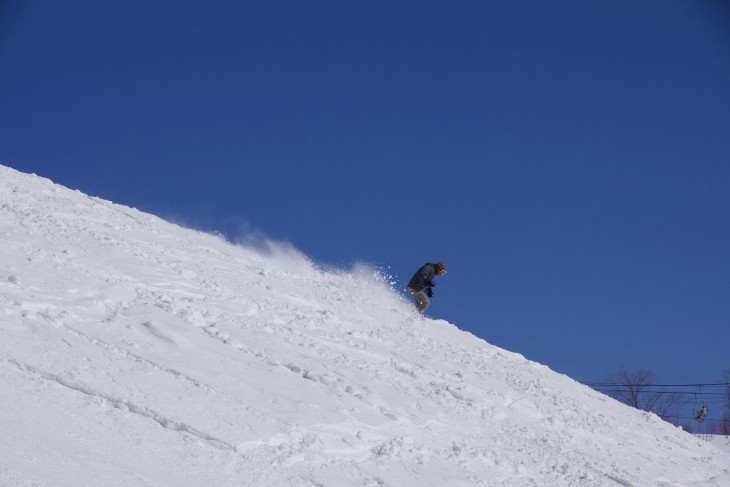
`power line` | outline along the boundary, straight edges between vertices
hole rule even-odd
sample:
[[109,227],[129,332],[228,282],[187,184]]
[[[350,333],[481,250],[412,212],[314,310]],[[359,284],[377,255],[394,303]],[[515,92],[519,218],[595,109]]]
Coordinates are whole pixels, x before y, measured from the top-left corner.
[[705,384],[701,383],[687,384],[639,384],[614,383],[582,383],[582,384],[590,387],[603,386],[609,387],[614,386],[620,386],[624,387],[630,385],[634,387],[725,387],[730,388],[730,383],[711,383]]
[[[598,392],[609,395],[620,395],[624,394],[637,395],[650,395],[655,396],[662,395],[685,396],[692,396],[701,398],[705,403],[708,400],[713,402],[718,401],[724,402],[724,398],[730,398],[730,383],[717,383],[675,384],[647,384],[611,383],[584,383],[584,385],[592,388]],[[659,390],[656,388],[667,388],[665,387],[678,388],[692,388],[695,390]],[[718,388],[723,388],[723,390],[718,390]]]
[[[604,387],[598,388],[594,388],[600,392],[604,392],[598,389],[605,389],[610,392],[619,393],[655,394],[657,395],[666,394],[689,395],[711,396],[726,397],[729,395],[723,392],[705,392],[681,391],[670,391],[648,390],[624,389],[620,389],[612,387]],[[627,385],[622,386],[627,388]]]
[[[688,420],[696,421],[696,418],[680,416],[665,416],[662,418],[667,419]],[[706,417],[704,418],[703,418],[702,422],[717,422],[722,423],[728,421],[724,419],[714,419]]]
[[[722,408],[730,405],[730,383],[661,384],[645,384],[617,383],[581,383],[599,392],[621,400],[621,396],[625,398],[625,395],[646,396],[670,395],[683,397],[694,396],[696,408],[699,404],[698,400],[701,400],[703,407]],[[671,416],[661,415],[664,420],[699,422],[724,423],[728,422],[727,418],[716,419],[707,417]],[[656,388],[692,388],[692,390],[665,390]],[[679,399],[686,406],[691,405],[691,400]]]

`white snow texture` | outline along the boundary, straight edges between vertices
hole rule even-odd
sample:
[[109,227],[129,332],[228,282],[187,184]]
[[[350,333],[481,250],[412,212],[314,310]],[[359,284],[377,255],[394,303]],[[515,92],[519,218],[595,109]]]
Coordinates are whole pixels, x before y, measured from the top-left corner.
[[292,487],[393,486],[730,486],[730,454],[651,415],[625,406],[539,364],[492,345],[444,321],[418,318],[411,305],[374,270],[362,265],[349,272],[321,269],[290,247],[270,243],[265,250],[230,244],[218,237],[175,226],[156,217],[58,186],[46,179],[0,166],[0,429],[0,486],[279,486]]

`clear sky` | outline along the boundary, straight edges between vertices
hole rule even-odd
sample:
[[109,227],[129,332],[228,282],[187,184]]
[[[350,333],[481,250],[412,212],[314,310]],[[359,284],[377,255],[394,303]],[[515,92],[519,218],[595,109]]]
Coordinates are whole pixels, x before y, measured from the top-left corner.
[[404,285],[423,262],[445,260],[450,272],[437,280],[430,316],[446,319],[483,338],[582,381],[598,381],[622,366],[650,368],[664,383],[713,382],[730,363],[730,9],[724,1],[366,1],[45,1],[0,3],[0,163],[198,229],[220,231],[232,239],[257,232],[291,243],[319,263],[346,268],[359,260],[386,268]]

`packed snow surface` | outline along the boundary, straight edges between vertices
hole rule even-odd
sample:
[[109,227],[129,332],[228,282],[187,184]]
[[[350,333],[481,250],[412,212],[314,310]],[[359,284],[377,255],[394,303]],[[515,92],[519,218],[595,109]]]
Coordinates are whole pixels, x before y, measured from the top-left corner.
[[272,244],[247,247],[165,222],[154,216],[67,189],[48,180],[0,166],[0,429],[0,486],[322,486],[730,486],[730,454],[655,417],[629,408],[539,364],[492,345],[444,321],[417,318],[412,307],[371,268],[361,265],[350,271],[322,270],[289,246]]

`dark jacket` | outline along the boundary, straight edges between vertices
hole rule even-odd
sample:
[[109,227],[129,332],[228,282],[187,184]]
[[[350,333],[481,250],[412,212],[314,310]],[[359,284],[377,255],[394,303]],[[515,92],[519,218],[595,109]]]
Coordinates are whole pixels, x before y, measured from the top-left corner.
[[414,275],[408,284],[408,288],[414,289],[416,291],[421,291],[426,288],[435,286],[433,279],[436,274],[435,264],[427,263],[419,269]]

